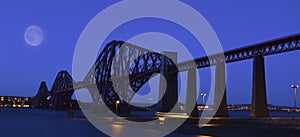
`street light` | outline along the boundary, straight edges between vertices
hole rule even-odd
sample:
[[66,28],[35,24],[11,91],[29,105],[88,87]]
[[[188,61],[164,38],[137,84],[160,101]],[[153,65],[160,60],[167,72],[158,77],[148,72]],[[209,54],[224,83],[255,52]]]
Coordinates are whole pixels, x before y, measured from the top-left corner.
[[120,103],[120,101],[118,99],[116,102],[116,115],[118,112],[118,106]]
[[205,93],[201,93],[202,99],[202,104],[204,107],[204,99],[206,95]]
[[299,88],[299,85],[291,85],[291,88],[295,89],[294,90],[294,102],[295,112],[297,108],[296,103],[296,96],[297,88]]
[[149,110],[151,110],[151,106],[152,104],[153,98],[150,97],[148,98],[149,102]]

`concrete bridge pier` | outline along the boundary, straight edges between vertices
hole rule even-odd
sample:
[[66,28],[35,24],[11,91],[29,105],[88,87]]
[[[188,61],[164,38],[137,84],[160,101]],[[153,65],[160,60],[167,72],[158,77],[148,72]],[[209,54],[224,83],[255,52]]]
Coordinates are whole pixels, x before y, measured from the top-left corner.
[[199,117],[199,115],[197,107],[197,87],[196,80],[197,82],[196,77],[196,69],[191,69],[189,70],[188,71],[188,76],[186,96],[186,105],[185,110],[190,110],[188,111],[192,110],[192,114],[191,112],[190,116],[195,117]]
[[[160,111],[163,112],[170,112],[178,101],[178,73],[168,74],[168,67],[167,62],[168,58],[173,59],[171,60],[175,63],[177,63],[177,53],[175,52],[164,52],[161,54],[166,55],[161,58],[161,74],[164,75],[160,77],[159,97],[163,97],[162,98],[159,102]],[[176,111],[179,109],[176,107],[175,106],[176,110],[174,111]],[[162,79],[165,79],[166,83],[162,82],[165,81]]]
[[252,104],[250,117],[268,117],[269,115],[269,113],[267,107],[266,88],[265,76],[264,57],[262,56],[258,56],[254,58],[253,65],[253,72],[252,99]]
[[[214,108],[216,112],[217,113],[213,116],[216,117],[227,117],[229,116],[227,108],[227,103],[226,86],[226,77],[225,64],[223,63],[221,63],[216,65],[215,81],[215,85],[214,102]],[[217,105],[220,104],[219,106]]]

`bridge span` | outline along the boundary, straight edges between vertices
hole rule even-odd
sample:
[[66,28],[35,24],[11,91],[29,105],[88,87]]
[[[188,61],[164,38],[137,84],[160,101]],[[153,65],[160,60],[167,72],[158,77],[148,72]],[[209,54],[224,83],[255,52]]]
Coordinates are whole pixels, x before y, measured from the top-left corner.
[[[203,57],[181,63],[177,63],[177,54],[170,52],[160,54],[122,41],[113,41],[107,44],[96,60],[94,65],[90,70],[83,81],[75,83],[75,82],[67,71],[63,71],[59,72],[50,91],[48,89],[45,82],[41,83],[38,93],[34,98],[34,104],[37,108],[41,104],[50,106],[55,109],[64,108],[70,101],[75,89],[86,88],[91,92],[94,102],[98,102],[100,97],[111,110],[115,111],[114,107],[117,100],[121,100],[124,109],[131,107],[128,103],[146,82],[150,79],[153,74],[159,73],[163,75],[167,82],[167,88],[165,94],[158,104],[160,107],[160,111],[167,112],[174,106],[178,100],[178,73],[188,71],[188,79],[196,79],[196,69],[199,69],[212,66],[216,66],[216,74],[215,93],[222,93],[224,92],[220,85],[225,85],[225,72],[225,67],[226,63],[231,63],[244,60],[253,59],[252,103],[251,113],[251,117],[268,117],[267,101],[266,94],[266,84],[264,58],[266,56],[298,50],[300,49],[300,34],[293,35],[259,43],[213,55]],[[198,111],[195,105],[197,93],[195,80],[190,80],[187,87],[187,98],[186,107],[193,109],[192,116],[198,116]],[[215,102],[215,104],[222,104],[217,108],[215,107],[216,112],[215,117],[228,117],[226,88],[225,93],[219,102]],[[125,81],[124,78],[129,78],[129,82]],[[124,72],[130,73],[124,76]],[[133,89],[128,88],[129,86]],[[49,100],[47,105],[47,100]]]

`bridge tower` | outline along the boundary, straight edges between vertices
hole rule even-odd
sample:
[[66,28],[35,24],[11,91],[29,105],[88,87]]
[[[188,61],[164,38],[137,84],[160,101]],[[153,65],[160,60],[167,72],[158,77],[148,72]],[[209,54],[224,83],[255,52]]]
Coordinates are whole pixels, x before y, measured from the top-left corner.
[[52,109],[68,109],[69,107],[69,103],[71,102],[71,98],[74,92],[73,85],[74,82],[71,76],[68,72],[64,70],[65,71],[60,71],[56,77],[56,78],[50,92],[51,100],[50,99],[51,105],[50,103]]
[[[164,52],[161,54],[166,55],[161,57],[161,66],[160,71],[163,76],[160,77],[159,97],[162,97],[160,101],[159,102],[160,111],[163,112],[167,112],[171,111],[173,107],[174,107],[178,100],[178,72],[174,73],[168,73],[168,66],[167,61],[169,57],[176,65],[177,61],[177,53],[175,52]],[[165,84],[163,81],[163,77],[165,78],[166,82]]]
[[250,117],[268,117],[269,115],[269,113],[267,107],[266,88],[265,76],[264,57],[262,56],[256,56],[255,58],[254,56],[253,67],[253,72],[252,99],[252,104]]
[[39,108],[43,108],[48,107],[47,97],[49,96],[49,91],[48,89],[45,81],[42,81],[39,88],[38,92],[34,98],[32,104],[35,107]]

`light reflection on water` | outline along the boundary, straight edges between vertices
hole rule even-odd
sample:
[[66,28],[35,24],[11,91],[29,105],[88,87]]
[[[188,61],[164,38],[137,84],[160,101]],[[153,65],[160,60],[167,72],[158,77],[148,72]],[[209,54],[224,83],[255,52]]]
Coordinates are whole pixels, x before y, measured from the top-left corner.
[[123,131],[124,126],[115,124],[112,124],[112,129],[115,137],[116,136],[121,136]]
[[[300,117],[300,113],[283,111],[269,111],[269,116],[272,117]],[[250,117],[250,111],[228,111],[229,113],[229,117],[245,118]],[[202,111],[199,111],[199,115],[201,115]]]
[[[231,119],[234,123],[231,123],[232,121],[227,121],[227,118],[213,118],[214,122],[212,123],[204,124],[200,124],[197,126],[202,127],[213,127],[234,126],[239,126],[243,125],[243,120],[244,120],[249,123],[250,120],[251,124],[250,126],[255,126],[261,122],[263,122],[263,125],[274,126],[279,126],[289,124],[295,115],[299,115],[298,117],[300,122],[300,114],[300,113],[292,113],[280,111],[270,111],[270,115],[271,117],[267,119],[259,119],[255,121],[257,122],[252,123],[253,121],[254,120],[250,118],[250,111],[229,111]],[[114,136],[118,136],[126,130],[126,132],[129,128],[133,132],[137,130],[137,127],[132,127],[124,125],[123,125],[121,121],[116,120],[112,122],[112,126],[111,130],[113,130]],[[158,130],[157,129],[143,129],[144,130],[145,130],[145,134],[153,135],[158,134]],[[211,136],[201,135],[197,135],[195,136],[202,137],[213,137]],[[135,115],[143,116],[143,114],[145,113],[139,112]],[[159,119],[163,122],[158,124],[164,124],[164,120],[166,119]],[[294,122],[293,122],[293,123],[297,124]],[[143,130],[142,129],[138,129],[141,130]],[[287,117],[285,118],[282,117]],[[250,125],[245,125],[248,126]]]
[[[269,111],[270,118],[271,117],[293,117],[297,116],[295,117],[300,117],[300,112],[296,113],[295,112],[279,111]],[[250,117],[250,111],[233,111],[229,110],[229,116],[231,117],[242,118],[246,118]],[[155,115],[151,112],[130,112],[133,113],[134,115],[141,116],[151,116]],[[207,113],[208,115],[204,117],[211,117],[211,114],[210,113]],[[203,111],[199,111],[199,115],[201,116],[202,112]]]

